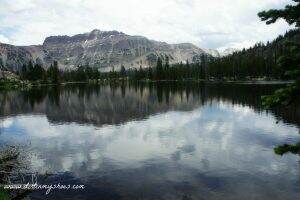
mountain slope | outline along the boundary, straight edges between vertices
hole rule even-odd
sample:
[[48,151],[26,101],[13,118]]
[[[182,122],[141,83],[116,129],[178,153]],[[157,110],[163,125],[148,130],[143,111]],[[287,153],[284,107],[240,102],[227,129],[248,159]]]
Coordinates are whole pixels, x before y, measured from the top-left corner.
[[116,31],[101,31],[96,29],[91,32],[72,36],[51,36],[46,38],[43,45],[27,46],[16,46],[0,43],[0,67],[9,69],[15,71],[19,70],[23,64],[27,64],[31,60],[42,65],[47,69],[55,59],[58,63],[61,69],[73,69],[80,65],[88,65],[99,68],[102,71],[108,71],[113,69],[117,70],[123,65],[125,68],[154,66],[158,57],[165,59],[169,57],[170,64],[182,62],[187,60],[192,61],[194,56],[207,53],[195,45],[189,43],[175,44],[169,44],[148,39],[141,36],[132,36]]
[[233,54],[234,53],[240,51],[238,49],[232,48],[228,48],[224,50],[220,55],[222,57],[228,56]]

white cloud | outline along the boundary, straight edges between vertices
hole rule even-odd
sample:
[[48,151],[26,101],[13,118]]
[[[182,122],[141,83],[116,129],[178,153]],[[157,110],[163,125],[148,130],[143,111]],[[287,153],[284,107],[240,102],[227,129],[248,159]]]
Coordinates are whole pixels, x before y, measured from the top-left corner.
[[3,35],[0,34],[0,43],[9,43],[9,39]]
[[282,7],[292,1],[286,0],[252,0],[251,3],[247,0],[212,0],[208,1],[204,0],[154,0],[150,1],[142,0],[112,0],[108,1],[100,0],[55,0],[51,1],[41,0],[4,0],[0,13],[0,35],[9,32],[8,38],[10,42],[17,45],[40,44],[43,42],[44,38],[50,35],[62,35],[66,34],[70,35],[90,31],[96,28],[103,30],[117,30],[134,35],[143,35],[152,39],[164,41],[171,43],[186,42],[191,42],[202,47],[208,48],[243,47],[252,45],[256,42],[274,39],[277,35],[285,32],[288,28],[287,23],[281,22],[268,26],[261,22],[257,16],[258,12],[265,9],[276,8]]
[[14,12],[24,11],[25,10],[34,9],[36,5],[34,4],[32,0],[14,0],[12,1],[6,1],[9,11],[10,10]]

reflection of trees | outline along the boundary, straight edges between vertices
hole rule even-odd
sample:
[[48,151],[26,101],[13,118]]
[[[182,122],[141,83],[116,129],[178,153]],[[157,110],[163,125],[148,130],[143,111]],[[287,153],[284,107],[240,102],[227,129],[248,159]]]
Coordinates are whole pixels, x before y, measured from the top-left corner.
[[287,153],[297,154],[300,155],[300,142],[299,142],[295,144],[286,144],[277,146],[274,148],[274,152],[278,155],[282,155],[281,156]]
[[33,109],[34,107],[34,105],[43,102],[47,94],[47,88],[43,89],[39,89],[35,88],[30,90],[24,91],[21,92],[23,96],[24,101],[29,103]]
[[55,106],[59,107],[60,103],[60,86],[55,86],[49,90],[48,93],[48,98],[50,102],[53,106]]
[[[57,123],[72,122],[93,124],[99,126],[106,124],[114,124],[123,123],[131,120],[144,118],[154,114],[171,110],[178,110],[187,111],[205,105],[210,105],[217,101],[224,101],[233,105],[246,105],[258,112],[265,111],[261,106],[261,101],[260,96],[272,93],[279,86],[270,85],[222,84],[209,84],[188,82],[184,83],[176,82],[171,83],[163,82],[158,84],[154,83],[127,83],[103,85],[80,84],[76,85],[68,85],[61,87],[51,87],[37,88],[33,90],[19,92],[15,91],[0,94],[0,107],[0,115],[2,116],[31,113],[44,113],[52,123]],[[279,108],[266,111],[274,114],[278,120],[282,120],[286,123],[300,125],[299,106],[295,104],[292,108]]]
[[[300,142],[299,142],[295,144],[285,144],[277,146],[274,148],[274,152],[278,155],[282,155],[281,156],[287,153],[297,154],[300,155]],[[276,108],[273,109],[278,112],[278,110],[282,109],[289,110],[294,113],[295,114],[290,116],[294,116],[297,117],[291,120],[293,121],[294,123],[295,121],[299,128],[299,122],[298,120],[300,119],[299,112],[300,114],[297,103],[295,103],[286,107]],[[289,116],[286,116],[286,112],[282,112],[284,113],[278,118],[281,119],[284,121],[285,121],[285,118]],[[300,131],[299,132],[300,134]]]
[[278,146],[274,148],[274,152],[279,155],[284,155],[282,154],[288,153],[299,154],[300,156],[300,142],[297,143],[293,145],[287,144],[281,145],[283,146]]
[[3,119],[0,118],[0,136],[2,134],[3,124]]

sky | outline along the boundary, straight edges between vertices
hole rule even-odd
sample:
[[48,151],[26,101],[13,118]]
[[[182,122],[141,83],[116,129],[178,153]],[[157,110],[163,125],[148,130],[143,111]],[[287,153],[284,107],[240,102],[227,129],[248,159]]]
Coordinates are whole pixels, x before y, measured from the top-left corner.
[[263,10],[275,8],[282,8],[287,4],[291,4],[292,0],[179,0],[0,0],[0,42],[16,45],[23,45],[42,44],[45,38],[52,35],[73,35],[92,31],[94,29],[99,29],[104,31],[111,30],[121,31],[130,35],[141,35],[156,40],[171,43],[191,42],[202,48],[209,48],[221,50],[228,48],[246,48],[260,41],[264,42],[275,39],[278,35],[284,33],[291,28],[283,19],[272,25],[267,25],[258,18],[257,13]]

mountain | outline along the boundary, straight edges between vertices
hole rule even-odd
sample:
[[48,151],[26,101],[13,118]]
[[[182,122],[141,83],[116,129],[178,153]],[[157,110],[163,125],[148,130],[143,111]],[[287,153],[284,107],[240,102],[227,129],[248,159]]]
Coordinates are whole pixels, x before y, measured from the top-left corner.
[[219,50],[211,49],[203,49],[205,53],[211,56],[216,58],[228,56],[234,53],[239,51],[238,49],[232,48],[228,48],[223,51],[221,52],[217,51]]
[[205,53],[207,53],[207,54],[212,56],[213,57],[220,57],[220,54],[218,50],[212,49],[204,49]]
[[207,54],[204,50],[190,43],[172,44],[151,40],[141,36],[131,36],[121,32],[115,31],[101,31],[96,29],[87,33],[70,36],[53,36],[47,37],[42,45],[22,46],[16,46],[0,43],[0,67],[15,71],[19,70],[23,64],[27,64],[30,60],[47,68],[52,64],[54,60],[58,61],[58,66],[62,69],[73,69],[80,65],[87,65],[98,68],[102,71],[108,71],[113,69],[118,70],[122,65],[126,68],[155,66],[158,56],[164,60],[168,57],[171,64],[175,63],[184,62],[187,60],[192,61],[194,57],[203,54]]
[[221,58],[222,57],[228,56],[240,50],[233,48],[228,48],[226,49],[221,53],[220,54]]

